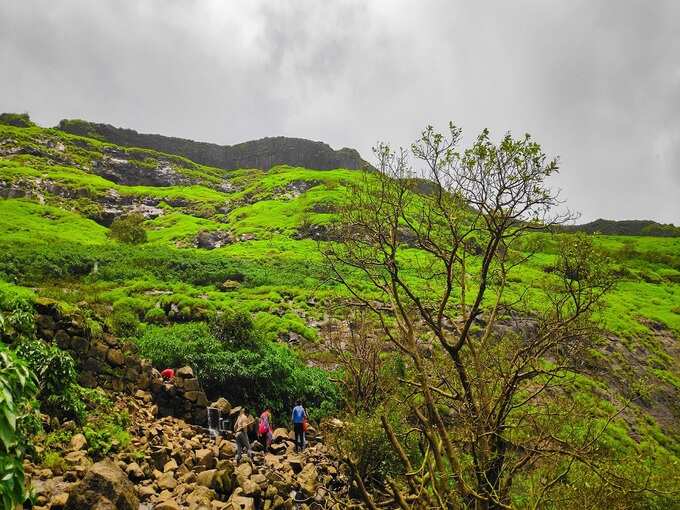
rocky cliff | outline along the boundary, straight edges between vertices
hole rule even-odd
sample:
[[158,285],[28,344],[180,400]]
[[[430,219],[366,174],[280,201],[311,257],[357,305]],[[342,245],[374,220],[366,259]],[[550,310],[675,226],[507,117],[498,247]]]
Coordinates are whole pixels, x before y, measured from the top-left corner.
[[363,160],[355,149],[345,148],[334,150],[326,143],[299,138],[279,137],[270,137],[229,146],[215,144],[153,134],[143,134],[131,129],[118,128],[107,124],[97,124],[79,120],[63,119],[56,128],[68,133],[95,138],[123,146],[148,148],[166,153],[180,155],[199,163],[224,169],[255,168],[266,170],[276,165],[287,165],[324,170],[340,168],[354,169],[371,168],[370,164]]

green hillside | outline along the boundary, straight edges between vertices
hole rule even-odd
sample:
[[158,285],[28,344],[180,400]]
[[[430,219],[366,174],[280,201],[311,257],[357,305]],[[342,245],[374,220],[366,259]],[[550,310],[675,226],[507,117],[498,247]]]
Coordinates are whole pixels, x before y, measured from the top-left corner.
[[[223,170],[147,149],[121,147],[53,129],[0,125],[0,307],[10,317],[11,303],[18,299],[50,299],[66,310],[77,311],[116,335],[133,337],[149,353],[182,347],[188,337],[198,338],[193,359],[198,359],[208,343],[202,344],[203,329],[184,333],[181,329],[211,320],[217,312],[242,313],[251,319],[265,357],[294,368],[297,380],[305,380],[319,415],[341,411],[328,374],[337,367],[326,349],[322,324],[329,316],[343,317],[343,304],[352,299],[345,289],[331,281],[319,248],[333,241],[333,224],[351,183],[358,183],[365,175],[357,170],[319,170],[282,166],[266,171],[254,169]],[[621,397],[625,380],[645,381],[646,397],[616,419],[607,440],[611,448],[638,452],[649,446],[677,468],[680,454],[680,237],[591,235],[598,252],[611,258],[619,279],[598,315],[610,335],[583,362],[599,369],[579,379],[575,395],[607,410]],[[538,289],[557,261],[557,240],[548,233],[531,234],[541,249],[514,273],[508,288],[510,293],[529,287],[526,298],[537,311],[547,306]],[[122,243],[108,236],[113,219],[133,213],[142,213],[148,241],[134,245]],[[416,267],[428,256],[414,249],[404,254]],[[272,401],[276,411],[285,411],[285,405]]]

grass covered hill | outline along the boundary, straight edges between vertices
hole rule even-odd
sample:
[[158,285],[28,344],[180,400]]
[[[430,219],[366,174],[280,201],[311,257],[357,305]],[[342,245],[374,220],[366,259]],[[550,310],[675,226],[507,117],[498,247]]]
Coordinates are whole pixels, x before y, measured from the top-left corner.
[[[65,310],[82,312],[98,328],[104,328],[118,336],[133,338],[157,366],[190,363],[204,368],[202,376],[217,388],[227,384],[260,389],[245,396],[255,402],[267,398],[277,412],[284,412],[296,394],[305,393],[319,415],[332,412],[339,404],[337,391],[327,370],[335,367],[333,357],[326,351],[322,326],[350,296],[330,281],[318,245],[332,242],[336,211],[351,184],[364,177],[360,170],[339,169],[323,170],[282,165],[267,170],[248,168],[226,170],[151,149],[118,145],[96,138],[37,126],[21,116],[0,116],[0,311],[4,312],[6,330],[18,301],[52,300]],[[680,239],[643,226],[630,232],[645,236],[609,235],[599,226],[592,238],[599,251],[613,259],[619,280],[599,314],[610,338],[589,353],[592,376],[580,378],[574,394],[607,411],[624,391],[628,380],[643,381],[646,396],[618,418],[608,438],[609,447],[630,450],[650,445],[673,462],[680,462]],[[557,255],[556,241],[546,234],[533,234],[540,251],[515,272],[508,291],[537,285],[553,268]],[[118,220],[132,214],[141,215],[146,241],[132,244],[118,241],[110,235]],[[226,328],[236,344],[227,348],[214,342]],[[526,297],[538,309],[545,306],[538,293]],[[281,381],[290,388],[288,393],[274,384]]]

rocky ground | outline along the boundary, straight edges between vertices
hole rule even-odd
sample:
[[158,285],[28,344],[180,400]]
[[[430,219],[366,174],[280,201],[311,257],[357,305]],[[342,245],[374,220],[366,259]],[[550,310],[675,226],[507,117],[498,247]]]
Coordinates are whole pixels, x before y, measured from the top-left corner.
[[[36,494],[36,510],[117,509],[153,509],[157,510],[200,509],[264,510],[283,509],[337,509],[347,507],[339,502],[346,499],[351,477],[343,466],[333,458],[317,433],[310,429],[308,449],[299,454],[295,453],[291,432],[283,428],[275,429],[272,451],[265,453],[261,444],[253,441],[254,459],[252,463],[244,456],[239,465],[235,461],[235,445],[232,433],[213,439],[208,430],[173,417],[158,417],[158,407],[153,403],[151,393],[139,390],[134,396],[119,395],[116,406],[125,407],[132,418],[132,445],[125,451],[96,462],[87,454],[87,441],[82,434],[75,434],[63,454],[67,468],[62,472],[54,472],[26,462],[26,471]],[[226,414],[239,412],[222,399],[220,404]]]

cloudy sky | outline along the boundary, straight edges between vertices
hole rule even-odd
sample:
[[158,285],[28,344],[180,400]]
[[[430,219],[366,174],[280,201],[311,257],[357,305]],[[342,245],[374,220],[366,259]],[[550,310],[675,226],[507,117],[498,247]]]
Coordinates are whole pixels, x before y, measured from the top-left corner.
[[337,1],[105,0],[0,0],[0,111],[27,111],[37,123],[52,126],[62,118],[81,118],[152,132],[228,144],[277,134],[323,140],[335,147],[356,147],[366,159],[372,160],[371,147],[379,140],[407,146],[427,123],[444,128],[450,119],[463,128],[469,139],[486,126],[498,136],[509,130],[516,134],[531,133],[549,154],[560,155],[562,172],[554,181],[571,209],[582,212],[582,222],[601,217],[619,219],[641,218],[680,223],[680,1],[589,0],[439,1]]

